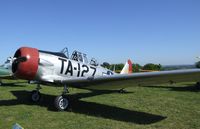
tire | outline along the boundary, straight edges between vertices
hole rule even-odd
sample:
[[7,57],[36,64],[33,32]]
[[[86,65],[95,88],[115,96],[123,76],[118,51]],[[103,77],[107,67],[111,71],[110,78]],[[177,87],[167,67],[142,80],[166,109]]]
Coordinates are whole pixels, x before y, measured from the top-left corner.
[[55,103],[54,101],[55,106],[58,111],[63,111],[67,109],[69,105],[69,102],[67,98],[63,96],[59,96],[55,98]]
[[39,101],[41,97],[41,95],[39,91],[34,90],[33,92],[32,90],[31,96],[31,100],[34,102],[39,102]]

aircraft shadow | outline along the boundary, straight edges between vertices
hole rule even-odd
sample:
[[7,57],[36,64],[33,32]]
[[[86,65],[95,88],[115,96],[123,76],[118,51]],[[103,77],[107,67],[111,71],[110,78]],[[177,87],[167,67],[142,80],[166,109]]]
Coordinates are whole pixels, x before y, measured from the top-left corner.
[[[90,115],[88,116],[100,117],[119,121],[128,122],[139,124],[150,124],[158,122],[165,119],[166,117],[143,112],[135,111],[121,108],[113,106],[101,104],[93,102],[87,102],[79,99],[86,97],[92,96],[104,93],[111,93],[108,91],[103,91],[101,92],[81,93],[80,94],[68,95],[68,97],[70,101],[69,111],[72,112],[76,113]],[[48,110],[52,111],[56,111],[53,104],[54,104],[54,100],[56,96],[44,94],[42,94],[42,98],[39,103],[34,103],[30,101],[30,95],[31,95],[29,91],[22,90],[20,91],[11,91],[11,93],[18,99],[8,100],[0,100],[0,106],[8,106],[24,104],[29,105],[37,105],[43,107],[47,107]]]
[[191,84],[190,85],[184,86],[143,86],[141,87],[152,88],[161,88],[168,89],[172,91],[188,92],[200,92],[200,88],[197,87]]
[[27,82],[7,82],[9,83],[3,82],[1,86],[2,87],[25,87],[25,85],[21,85],[25,83],[27,84]]

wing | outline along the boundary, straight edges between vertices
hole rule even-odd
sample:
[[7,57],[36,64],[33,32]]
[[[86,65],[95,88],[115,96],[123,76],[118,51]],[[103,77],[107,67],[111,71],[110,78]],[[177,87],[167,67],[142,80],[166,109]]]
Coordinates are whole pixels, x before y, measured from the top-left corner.
[[70,78],[66,79],[54,80],[55,83],[58,83],[72,85],[78,87],[86,87],[94,89],[113,89],[129,87],[133,86],[148,85],[157,84],[168,83],[196,81],[200,81],[200,69],[190,69],[186,70],[177,70],[167,71],[153,72],[139,73],[127,74],[123,74],[107,76],[101,76],[95,77],[97,76],[92,77]]

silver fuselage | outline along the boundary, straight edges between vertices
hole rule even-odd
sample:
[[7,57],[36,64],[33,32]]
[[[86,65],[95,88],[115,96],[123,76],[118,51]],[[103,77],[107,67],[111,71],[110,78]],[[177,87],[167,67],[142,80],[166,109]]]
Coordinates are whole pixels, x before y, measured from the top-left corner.
[[68,78],[70,79],[80,77],[103,76],[113,75],[117,73],[115,73],[112,71],[108,69],[102,67],[98,65],[99,66],[96,66],[88,64],[70,59],[53,55],[46,53],[40,52],[39,55],[39,64],[37,73],[35,79],[36,80],[47,82],[54,82],[54,80],[65,80]]

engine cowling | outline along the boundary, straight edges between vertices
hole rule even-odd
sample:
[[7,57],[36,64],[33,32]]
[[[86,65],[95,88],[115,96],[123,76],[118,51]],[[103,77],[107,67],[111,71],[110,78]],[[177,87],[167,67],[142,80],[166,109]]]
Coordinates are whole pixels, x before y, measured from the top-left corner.
[[15,53],[14,57],[15,59],[12,64],[12,71],[17,78],[29,80],[33,80],[35,77],[37,73],[39,61],[39,53],[38,49],[34,48],[24,47],[22,47],[18,49]]

